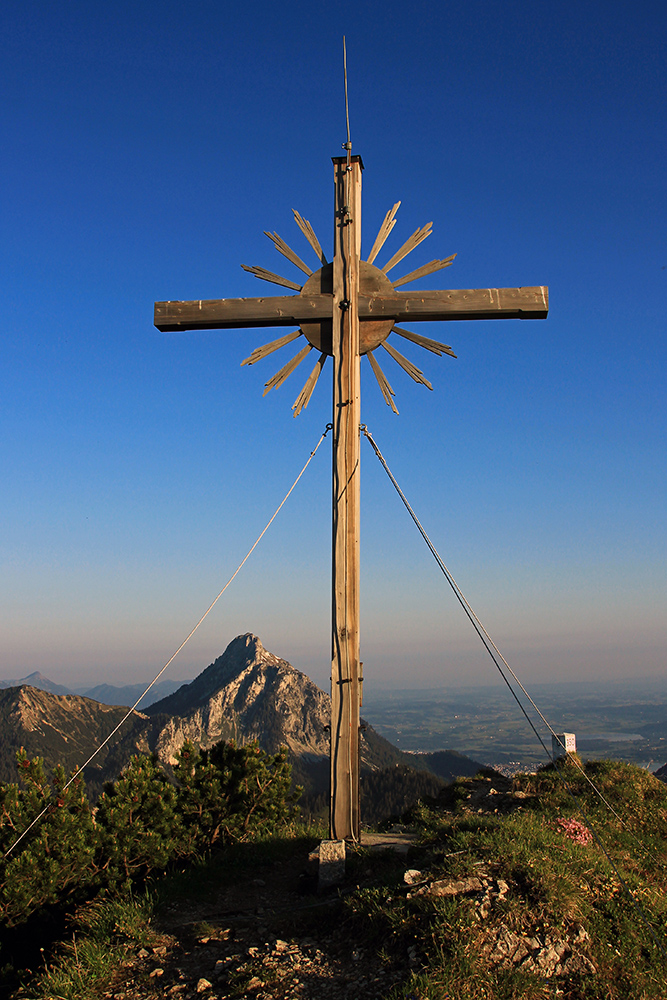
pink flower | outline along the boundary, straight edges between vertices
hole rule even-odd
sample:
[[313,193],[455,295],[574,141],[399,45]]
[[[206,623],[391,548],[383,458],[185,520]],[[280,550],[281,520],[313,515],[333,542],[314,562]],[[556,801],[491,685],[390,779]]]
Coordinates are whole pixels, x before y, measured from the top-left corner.
[[593,838],[590,830],[581,822],[575,818],[565,819],[561,819],[556,820],[556,824],[563,834],[575,843],[585,846],[591,843]]

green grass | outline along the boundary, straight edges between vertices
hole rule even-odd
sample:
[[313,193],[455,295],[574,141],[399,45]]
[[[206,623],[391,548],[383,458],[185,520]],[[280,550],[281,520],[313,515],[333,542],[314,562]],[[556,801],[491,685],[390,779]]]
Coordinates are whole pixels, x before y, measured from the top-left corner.
[[[667,962],[623,888],[628,886],[659,941],[667,948],[667,788],[638,768],[617,762],[586,763],[586,775],[597,783],[624,821],[620,825],[575,766],[567,766],[568,792],[553,768],[495,785],[526,794],[520,799],[498,796],[498,812],[479,813],[470,796],[490,788],[495,781],[463,779],[447,789],[439,801],[418,805],[408,817],[420,841],[409,860],[389,852],[356,851],[348,858],[347,879],[338,909],[325,906],[303,910],[308,932],[325,937],[334,932],[377,955],[386,965],[404,969],[402,983],[387,994],[387,1000],[656,1000],[667,1000]],[[74,935],[60,946],[48,969],[20,994],[27,1000],[91,1000],[102,995],[126,955],[159,942],[159,916],[169,908],[248,879],[297,856],[304,857],[326,830],[294,826],[289,836],[269,837],[252,844],[241,844],[153,881],[144,897],[107,897],[79,910],[73,927]],[[590,936],[583,949],[598,970],[545,979],[528,970],[492,964],[483,946],[504,928],[520,936],[580,928]],[[409,898],[402,876],[407,867],[419,868],[432,880],[480,875],[507,882],[509,892],[480,920],[473,895]],[[595,842],[577,843],[564,834],[558,820],[581,820],[582,813],[591,820],[614,865]]]
[[[407,984],[391,993],[391,999],[466,1000],[560,997],[585,1000],[656,1000],[667,997],[667,963],[642,919],[643,914],[663,948],[667,948],[667,788],[641,770],[625,764],[604,762],[586,765],[586,774],[597,783],[624,821],[622,826],[599,800],[575,765],[568,766],[566,776],[572,796],[552,769],[515,778],[512,789],[527,793],[519,811],[478,814],[467,800],[476,783],[463,779],[445,793],[442,804],[421,805],[412,812],[412,822],[420,831],[430,878],[460,878],[482,871],[509,884],[509,892],[485,920],[478,920],[471,896],[408,899],[399,884],[361,890],[346,900],[347,915],[355,934],[363,934],[368,944],[397,956],[418,944],[425,967],[415,972]],[[483,955],[484,940],[502,926],[526,937],[545,933],[549,928],[574,928],[581,925],[591,937],[586,950],[599,972],[542,980],[531,972],[491,965]],[[581,820],[582,814],[590,818],[617,871],[594,840],[585,845],[568,839],[557,823],[560,818]],[[643,913],[630,900],[622,883],[627,886]]]
[[20,996],[26,1000],[86,1000],[101,995],[130,952],[142,947],[150,947],[160,942],[162,936],[153,928],[154,902],[148,895],[138,897],[128,894],[120,897],[101,898],[79,910],[74,921],[75,928],[70,940],[61,942],[50,962],[45,962],[45,969],[27,986],[20,990]]

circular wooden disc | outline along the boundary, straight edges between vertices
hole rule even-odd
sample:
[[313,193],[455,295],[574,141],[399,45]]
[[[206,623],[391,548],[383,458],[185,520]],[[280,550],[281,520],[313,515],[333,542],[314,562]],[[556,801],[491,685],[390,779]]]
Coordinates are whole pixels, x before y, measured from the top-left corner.
[[[375,349],[389,336],[394,324],[394,319],[368,320],[360,319],[360,354],[363,355]],[[390,293],[394,290],[392,283],[380,269],[364,261],[360,261],[359,292],[363,295],[370,295],[377,292]],[[310,344],[318,350],[328,355],[332,355],[332,320],[325,320],[309,323],[302,323],[300,328]],[[310,276],[304,285],[300,294],[310,295],[319,294],[333,294],[333,264],[329,263]]]

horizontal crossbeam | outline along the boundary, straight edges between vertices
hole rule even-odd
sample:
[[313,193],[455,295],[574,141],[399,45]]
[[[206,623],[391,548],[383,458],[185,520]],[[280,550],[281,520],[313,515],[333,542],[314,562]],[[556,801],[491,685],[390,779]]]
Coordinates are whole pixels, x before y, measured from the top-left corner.
[[[544,286],[518,288],[397,292],[367,296],[359,295],[359,319],[393,319],[397,322],[409,321],[473,320],[498,318],[543,319],[548,315],[548,289]],[[332,317],[332,296],[328,294],[298,295],[277,297],[155,302],[154,324],[162,332],[185,330],[288,326],[328,319]]]
[[332,310],[332,295],[305,296],[295,295],[260,298],[248,298],[155,302],[154,325],[162,332],[185,330],[287,326],[331,318]]
[[396,322],[499,319],[542,319],[548,316],[548,289],[545,285],[535,287],[399,292],[389,295],[373,296],[365,298],[359,297],[359,312],[361,318],[393,318]]

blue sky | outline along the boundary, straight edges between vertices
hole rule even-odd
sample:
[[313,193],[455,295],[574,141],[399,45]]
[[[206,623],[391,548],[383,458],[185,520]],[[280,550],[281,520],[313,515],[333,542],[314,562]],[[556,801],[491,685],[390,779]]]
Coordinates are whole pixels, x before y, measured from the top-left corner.
[[[390,205],[402,201],[387,252],[431,219],[434,234],[411,255],[408,268],[457,252],[455,266],[419,283],[423,288],[550,285],[551,313],[546,322],[420,324],[418,331],[453,344],[458,360],[404,348],[434,384],[432,394],[387,362],[401,416],[389,412],[364,361],[361,414],[456,579],[515,669],[528,681],[656,676],[664,672],[666,640],[665,529],[665,70],[666,10],[663,3],[337,3],[118,2],[112,5],[4,0],[2,11],[2,346],[0,413],[1,676],[16,677],[38,669],[60,683],[129,683],[155,674],[228,578],[287,490],[330,417],[330,367],[305,412],[295,421],[290,409],[310,366],[263,399],[262,385],[289,356],[289,349],[248,369],[239,363],[271,330],[161,334],[152,327],[153,300],[280,294],[239,268],[253,263],[299,279],[262,233],[276,230],[313,265],[290,210],[300,210],[331,253],[332,162],[345,138],[341,38],[347,36],[352,142],[363,159],[363,257]],[[493,680],[492,670],[369,448],[362,442],[362,651],[368,688],[469,684]],[[194,676],[240,632],[255,631],[269,647],[326,686],[329,659],[330,453],[327,442],[255,555],[170,671],[172,677]]]

